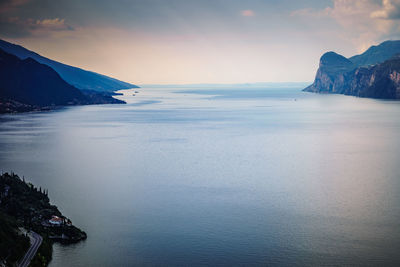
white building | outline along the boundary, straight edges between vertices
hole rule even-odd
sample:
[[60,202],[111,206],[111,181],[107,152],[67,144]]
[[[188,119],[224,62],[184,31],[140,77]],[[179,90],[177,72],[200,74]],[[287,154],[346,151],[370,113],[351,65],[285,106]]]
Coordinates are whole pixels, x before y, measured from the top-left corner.
[[49,221],[50,224],[55,225],[61,225],[63,223],[63,219],[57,216],[53,215],[51,219]]

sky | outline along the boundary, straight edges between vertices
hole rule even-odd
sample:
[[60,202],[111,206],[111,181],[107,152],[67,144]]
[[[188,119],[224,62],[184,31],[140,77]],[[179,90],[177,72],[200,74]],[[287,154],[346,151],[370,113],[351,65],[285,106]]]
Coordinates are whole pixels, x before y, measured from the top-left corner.
[[23,46],[51,59],[107,75],[125,81],[137,84],[233,83],[272,82],[306,82],[314,80],[320,57],[325,51],[334,51],[348,57],[362,52],[370,46],[389,39],[400,39],[400,0],[245,0],[66,0],[0,0],[0,38]]

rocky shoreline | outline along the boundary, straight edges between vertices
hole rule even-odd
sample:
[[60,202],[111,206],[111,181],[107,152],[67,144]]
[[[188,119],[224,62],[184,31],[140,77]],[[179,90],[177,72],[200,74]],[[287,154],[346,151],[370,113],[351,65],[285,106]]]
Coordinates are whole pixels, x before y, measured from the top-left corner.
[[[5,173],[0,176],[0,216],[12,221],[11,226],[4,235],[17,235],[21,236],[21,242],[23,243],[24,234],[20,234],[18,228],[22,227],[25,229],[34,231],[43,237],[43,243],[33,261],[33,263],[43,266],[48,264],[51,260],[52,248],[52,242],[60,242],[64,244],[75,243],[87,239],[87,234],[72,224],[71,220],[62,214],[55,205],[51,205],[48,195],[48,191],[40,187],[38,188],[13,173]],[[0,261],[6,261],[11,255],[3,255]],[[11,242],[6,240],[0,240],[0,245],[7,248],[7,244],[2,244],[2,242]],[[12,262],[6,262],[7,264],[12,264]],[[15,253],[11,251],[7,254]]]

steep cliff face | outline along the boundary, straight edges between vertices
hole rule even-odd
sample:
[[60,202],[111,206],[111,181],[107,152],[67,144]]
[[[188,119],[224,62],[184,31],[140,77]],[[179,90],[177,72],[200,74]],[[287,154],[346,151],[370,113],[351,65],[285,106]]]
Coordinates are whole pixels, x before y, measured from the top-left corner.
[[394,99],[400,99],[400,56],[394,56],[400,52],[400,41],[387,41],[378,46],[372,47],[362,54],[348,59],[333,52],[326,53],[321,57],[319,67],[313,84],[303,90],[305,91],[319,93],[333,93],[351,95],[362,97]]
[[346,86],[347,77],[347,73],[354,69],[354,65],[351,61],[344,57],[334,52],[327,52],[321,57],[318,70],[316,76],[314,83],[305,89],[305,91],[323,93],[343,93],[343,91]]
[[346,92],[346,94],[359,96],[362,97],[367,97],[389,99],[400,99],[400,57],[397,56],[393,58],[382,63],[369,68],[359,68],[355,70]]

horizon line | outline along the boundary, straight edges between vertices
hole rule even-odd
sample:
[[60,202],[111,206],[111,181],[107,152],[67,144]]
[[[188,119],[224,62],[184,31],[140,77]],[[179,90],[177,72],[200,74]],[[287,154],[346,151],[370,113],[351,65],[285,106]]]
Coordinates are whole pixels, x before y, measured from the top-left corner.
[[203,83],[168,83],[164,84],[160,83],[145,83],[141,84],[135,83],[140,87],[156,87],[177,86],[211,86],[209,85],[216,86],[230,86],[234,85],[239,86],[253,86],[274,85],[281,85],[285,84],[289,85],[289,84],[293,85],[310,84],[314,81],[305,81],[287,82],[281,81],[279,82],[252,82],[230,83],[211,83],[207,82]]

